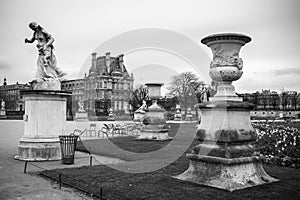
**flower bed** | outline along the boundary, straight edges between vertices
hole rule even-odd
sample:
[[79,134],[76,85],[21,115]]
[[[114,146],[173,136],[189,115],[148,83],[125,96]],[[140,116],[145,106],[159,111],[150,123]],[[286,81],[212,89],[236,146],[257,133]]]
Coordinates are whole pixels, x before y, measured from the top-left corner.
[[257,146],[261,154],[263,154],[266,158],[265,162],[269,164],[275,164],[277,165],[298,168],[300,167],[300,133],[298,128],[292,127],[288,125],[290,124],[284,123],[277,124],[275,123],[266,123],[256,122],[252,124],[256,130],[258,137]]

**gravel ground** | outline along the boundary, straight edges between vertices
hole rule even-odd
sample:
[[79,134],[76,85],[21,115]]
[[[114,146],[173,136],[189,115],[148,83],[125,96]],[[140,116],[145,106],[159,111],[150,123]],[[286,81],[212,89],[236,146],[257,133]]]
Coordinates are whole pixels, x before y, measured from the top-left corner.
[[[78,192],[73,189],[64,187],[60,191],[57,184],[40,177],[36,176],[32,173],[23,174],[24,162],[15,160],[14,157],[16,155],[17,151],[18,140],[22,137],[23,133],[23,121],[5,120],[0,120],[0,133],[1,137],[0,142],[0,199],[3,200],[9,199],[28,200],[66,200],[73,199],[71,200],[93,199],[86,195]],[[57,166],[61,166],[58,161],[50,164],[44,163],[34,163],[44,167],[46,166],[49,168],[56,168]],[[38,171],[37,169],[30,165],[28,165],[28,172]],[[82,164],[81,162],[77,162],[78,166]]]

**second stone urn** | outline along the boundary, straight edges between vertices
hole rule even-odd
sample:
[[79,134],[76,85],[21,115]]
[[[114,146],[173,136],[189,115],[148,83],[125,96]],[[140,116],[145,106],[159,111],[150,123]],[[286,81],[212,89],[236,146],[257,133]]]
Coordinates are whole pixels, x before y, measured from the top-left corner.
[[152,101],[152,105],[148,108],[148,112],[146,112],[144,118],[143,117],[143,122],[145,126],[141,132],[141,134],[135,139],[138,140],[150,140],[159,141],[172,140],[173,138],[168,135],[168,131],[169,127],[166,123],[166,118],[165,109],[164,109],[157,104],[158,101],[161,95],[161,86],[164,84],[158,83],[148,83],[144,85],[146,85],[149,92],[149,96]]

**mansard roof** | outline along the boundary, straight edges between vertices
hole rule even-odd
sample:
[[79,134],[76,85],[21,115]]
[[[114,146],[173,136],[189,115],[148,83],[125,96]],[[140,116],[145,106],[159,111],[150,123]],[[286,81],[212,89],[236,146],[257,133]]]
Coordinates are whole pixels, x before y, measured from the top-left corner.
[[122,69],[119,57],[109,57],[109,66],[107,66],[108,60],[106,56],[100,56],[96,58],[96,65],[94,68],[92,60],[92,64],[89,70],[89,76],[108,75],[113,76],[111,75],[117,74],[121,76],[125,77],[129,76],[129,74],[123,62],[123,72],[122,74]]

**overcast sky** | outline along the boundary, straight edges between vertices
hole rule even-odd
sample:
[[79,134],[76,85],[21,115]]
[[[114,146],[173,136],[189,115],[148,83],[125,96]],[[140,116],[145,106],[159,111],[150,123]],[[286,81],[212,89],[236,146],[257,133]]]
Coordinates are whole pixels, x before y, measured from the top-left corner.
[[[32,37],[32,32],[27,26],[32,21],[36,21],[44,27],[55,39],[55,54],[57,58],[59,67],[68,74],[67,78],[75,78],[80,77],[90,63],[90,54],[95,51],[99,54],[103,54],[107,51],[111,51],[113,57],[121,53],[125,53],[124,61],[128,70],[134,74],[136,84],[147,82],[162,82],[167,85],[171,76],[184,71],[191,71],[204,74],[205,81],[210,82],[207,75],[211,56],[209,48],[199,42],[204,37],[210,34],[224,32],[234,32],[243,33],[251,37],[252,41],[241,49],[240,57],[244,60],[243,77],[234,83],[237,92],[253,92],[263,89],[268,89],[279,91],[282,87],[286,90],[295,90],[300,91],[300,22],[299,1],[285,0],[213,0],[205,1],[197,0],[193,1],[155,0],[148,1],[140,0],[112,0],[108,1],[96,0],[0,0],[0,71],[1,85],[5,76],[10,84],[17,82],[24,83],[32,80],[36,69],[37,51],[34,45],[24,43],[24,39]],[[108,45],[100,45],[124,33],[146,28],[161,29],[168,30],[186,37],[199,46],[189,50],[189,46],[181,46],[196,57],[195,49],[200,53],[195,67],[179,56],[169,52],[150,49],[142,49],[138,51],[126,52],[123,44],[112,47]],[[143,39],[139,38],[129,37],[125,46],[130,45],[133,41]],[[167,39],[169,43],[181,43],[184,39],[175,41]],[[147,39],[155,41],[156,36]],[[163,38],[158,38],[160,43]]]

